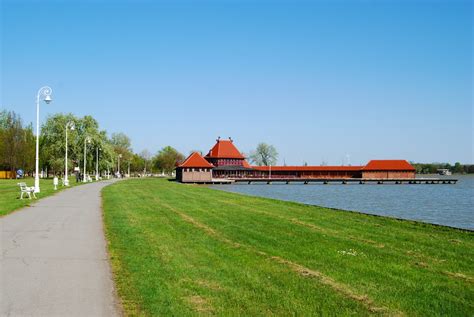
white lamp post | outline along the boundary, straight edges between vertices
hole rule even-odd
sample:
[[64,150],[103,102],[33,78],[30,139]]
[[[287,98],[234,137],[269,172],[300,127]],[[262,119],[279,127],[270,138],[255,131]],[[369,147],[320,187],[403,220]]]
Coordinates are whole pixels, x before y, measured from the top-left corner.
[[122,156],[122,154],[119,154],[118,157],[118,175],[119,179],[121,177],[120,168],[120,159]]
[[99,156],[99,150],[101,150],[98,146],[96,149],[96,175],[95,177],[97,182],[99,179],[99,172],[98,168]]
[[65,186],[69,186],[68,175],[68,130],[74,130],[75,128],[74,122],[73,121],[69,121],[66,125],[66,129],[65,148],[65,165],[64,184]]
[[39,89],[37,94],[36,101],[37,112],[36,129],[36,149],[35,174],[35,178],[34,193],[39,193],[40,191],[39,176],[39,107],[40,99],[44,100],[46,104],[48,104],[52,101],[51,96],[52,90],[49,86],[44,86]]
[[83,178],[83,182],[86,182],[86,155],[87,143],[89,143],[91,142],[91,138],[88,136],[87,136],[84,141],[84,163]]

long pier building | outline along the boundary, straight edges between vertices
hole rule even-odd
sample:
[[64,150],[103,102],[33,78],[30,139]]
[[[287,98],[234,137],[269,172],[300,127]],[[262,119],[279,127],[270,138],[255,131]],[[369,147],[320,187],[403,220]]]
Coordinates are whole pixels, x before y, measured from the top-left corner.
[[349,181],[364,180],[376,180],[380,182],[384,180],[402,180],[409,181],[415,178],[415,168],[405,160],[372,160],[363,166],[254,166],[250,165],[231,139],[224,140],[219,138],[205,157],[197,152],[192,153],[187,159],[176,167],[176,179],[181,182],[204,183],[214,182],[237,181],[282,180],[302,180],[306,181],[317,180],[345,180]]

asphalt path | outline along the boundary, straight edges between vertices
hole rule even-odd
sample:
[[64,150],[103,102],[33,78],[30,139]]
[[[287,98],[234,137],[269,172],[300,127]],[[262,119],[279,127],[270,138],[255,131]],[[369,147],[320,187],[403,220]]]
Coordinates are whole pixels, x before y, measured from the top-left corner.
[[121,314],[116,297],[106,247],[102,218],[100,190],[114,181],[103,181],[96,183],[86,184],[68,189],[57,194],[40,200],[29,207],[24,208],[0,219],[0,248],[1,252],[0,265],[0,316],[116,316]]

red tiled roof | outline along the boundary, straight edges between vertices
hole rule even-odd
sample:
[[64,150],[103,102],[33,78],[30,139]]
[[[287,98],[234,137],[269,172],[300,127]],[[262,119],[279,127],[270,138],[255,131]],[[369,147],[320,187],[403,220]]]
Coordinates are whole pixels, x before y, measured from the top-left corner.
[[405,160],[371,160],[366,166],[361,169],[364,171],[371,171],[390,170],[395,171],[393,170],[401,171],[399,170],[408,171],[415,171],[415,169],[410,163]]
[[246,168],[252,168],[252,166],[245,160],[243,160],[243,162],[242,166]]
[[244,159],[244,157],[234,145],[232,140],[218,140],[217,142],[209,152],[206,156],[206,158],[219,158],[240,159]]
[[[360,171],[362,168],[362,166],[271,166],[271,171]],[[269,171],[270,167],[268,166],[252,166],[252,168],[261,171]]]
[[193,168],[211,168],[215,166],[213,165],[206,160],[197,152],[193,152],[182,164],[178,165],[178,167]]

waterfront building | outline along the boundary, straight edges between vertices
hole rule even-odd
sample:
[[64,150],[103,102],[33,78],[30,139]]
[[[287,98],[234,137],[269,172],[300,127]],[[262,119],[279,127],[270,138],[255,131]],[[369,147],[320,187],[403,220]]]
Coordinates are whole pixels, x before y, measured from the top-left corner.
[[366,166],[252,166],[247,162],[245,157],[237,148],[231,138],[224,140],[218,138],[215,145],[211,149],[205,157],[196,152],[192,153],[183,163],[177,166],[176,170],[177,180],[181,182],[204,183],[228,179],[258,179],[262,178],[269,179],[350,179],[354,178],[359,179],[410,179],[415,178],[415,169],[410,163],[405,160],[371,160]]
[[212,182],[212,169],[214,166],[205,159],[197,152],[193,152],[184,162],[177,166],[176,171],[176,179],[182,182],[203,183]]
[[235,146],[232,139],[223,140],[219,137],[216,141],[216,143],[204,158],[209,162],[214,165],[212,172],[214,178],[241,178],[246,177],[254,170],[246,160],[243,154]]
[[371,160],[367,165],[361,168],[361,177],[366,179],[381,178],[393,179],[402,178],[415,178],[415,169],[410,163],[405,160]]

